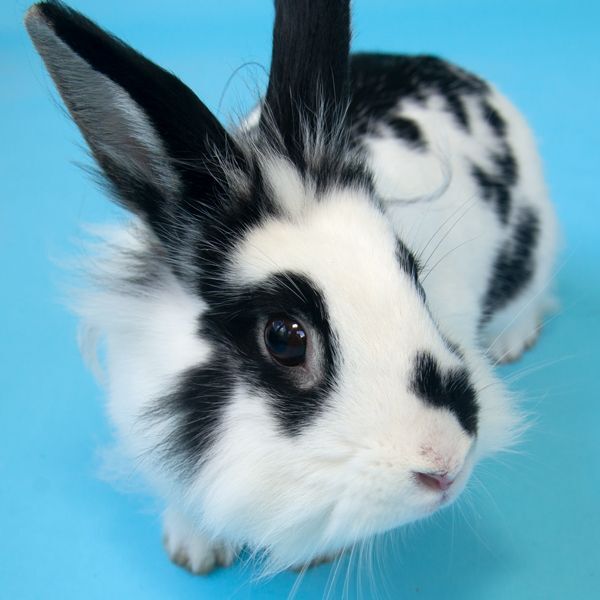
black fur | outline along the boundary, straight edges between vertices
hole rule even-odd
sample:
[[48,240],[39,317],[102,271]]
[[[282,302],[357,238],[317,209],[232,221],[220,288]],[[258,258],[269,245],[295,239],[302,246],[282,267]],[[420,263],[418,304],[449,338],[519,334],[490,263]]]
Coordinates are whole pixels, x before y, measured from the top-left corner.
[[[61,40],[93,70],[104,75],[121,88],[140,106],[159,136],[167,151],[168,156],[184,187],[182,196],[189,200],[185,214],[204,211],[222,200],[223,192],[217,166],[211,164],[216,149],[221,154],[241,158],[230,138],[218,121],[190,89],[174,76],[156,65],[118,39],[102,30],[87,18],[59,2],[39,3],[34,9]],[[179,221],[182,210],[178,200],[167,197],[154,181],[141,181],[109,157],[95,141],[94,134],[82,126],[82,131],[116,194],[119,201],[145,218],[164,242],[169,243],[176,234],[172,230],[173,223]],[[52,57],[46,57],[43,45],[38,46],[73,117],[78,122],[78,103],[71,90],[74,84],[58,65],[53,68]],[[28,26],[37,45],[34,26]]]
[[491,157],[492,169],[486,169],[478,164],[473,164],[471,171],[483,198],[493,206],[503,224],[509,223],[512,200],[512,190],[518,179],[517,162],[506,138],[507,125],[501,114],[489,103],[490,88],[485,82],[473,75],[447,62],[433,56],[411,56],[376,54],[356,54],[351,57],[351,101],[349,119],[354,144],[360,146],[361,138],[366,135],[379,136],[385,128],[391,129],[397,138],[405,141],[415,149],[425,151],[428,146],[424,135],[418,124],[401,114],[403,100],[409,99],[418,102],[424,102],[432,95],[439,95],[444,99],[446,108],[460,127],[469,133],[471,125],[464,101],[467,96],[476,99],[483,118],[498,139],[499,151]]
[[[101,73],[121,88],[139,105],[166,149],[167,158],[184,187],[174,198],[152,180],[141,180],[102,151],[104,139],[96,141],[93,133],[81,127],[108,182],[119,202],[140,215],[148,222],[162,242],[175,274],[190,282],[190,271],[207,273],[202,281],[192,280],[204,293],[209,291],[218,274],[218,266],[243,233],[266,216],[277,214],[277,208],[264,189],[260,165],[253,146],[270,153],[278,150],[289,156],[288,148],[278,146],[277,135],[284,131],[288,142],[303,152],[303,160],[296,156],[303,174],[311,179],[319,195],[334,185],[360,187],[371,193],[373,186],[370,173],[363,162],[345,146],[345,135],[327,137],[339,123],[319,122],[320,133],[327,141],[317,153],[299,128],[299,118],[317,112],[317,89],[330,100],[333,112],[319,113],[322,118],[342,114],[348,79],[349,11],[347,2],[323,0],[277,2],[272,72],[266,101],[269,124],[248,138],[241,134],[234,140],[196,96],[180,81],[78,13],[58,2],[48,2],[37,5],[27,19],[30,32],[49,67],[70,111],[77,121],[79,97],[72,94],[73,80],[57,66],[35,29],[40,19],[79,57],[87,63],[91,71]],[[308,57],[298,45],[290,52],[288,35],[320,55],[307,66],[303,61]],[[281,91],[289,87],[303,91],[292,100]],[[231,175],[234,171],[242,186],[231,185]],[[331,35],[332,23],[340,35],[335,39]],[[293,62],[302,55],[301,65]],[[317,128],[317,121],[307,124]],[[85,102],[85,89],[80,100]],[[273,132],[274,123],[280,130]],[[293,66],[298,72],[288,72]]]
[[372,174],[365,163],[343,142],[339,144],[332,142],[326,150],[321,154],[316,161],[305,163],[299,172],[314,185],[318,200],[320,196],[335,187],[347,187],[363,190],[367,196],[372,196],[374,192],[374,183]]
[[427,149],[427,143],[424,137],[421,129],[414,120],[398,116],[392,116],[387,119],[387,125],[393,132],[395,136],[408,142],[414,147],[420,149]]
[[494,157],[494,164],[495,168],[492,172],[484,170],[481,166],[475,165],[472,166],[472,174],[481,192],[483,199],[491,203],[495,209],[501,222],[506,225],[509,221],[512,202],[512,187],[515,185],[517,177],[517,165],[511,151],[507,148],[506,152]]
[[[378,122],[390,123],[398,117],[397,110],[402,100],[407,99],[423,102],[433,94],[438,94],[444,98],[447,109],[463,129],[469,132],[470,124],[463,100],[463,96],[470,95],[484,97],[489,91],[487,84],[473,75],[434,56],[412,56],[377,54],[354,54],[351,58],[351,97],[350,118],[355,136],[361,136],[367,131],[371,132],[376,131]],[[426,148],[426,140],[417,124],[405,118],[402,126],[394,128],[398,136],[416,147]]]
[[481,166],[476,164],[472,165],[471,171],[484,199],[493,204],[502,223],[506,225],[509,221],[512,201],[512,189],[518,181],[518,166],[511,148],[506,139],[507,127],[506,123],[497,110],[484,99],[481,103],[481,109],[483,117],[498,138],[500,151],[492,156],[493,170],[488,172]]
[[425,292],[419,280],[420,268],[418,261],[414,255],[402,241],[398,237],[396,240],[396,257],[401,269],[410,276],[421,297],[425,300]]
[[[221,302],[216,303],[204,316],[202,322],[202,335],[207,337],[235,363],[234,371],[249,384],[252,389],[264,389],[270,398],[273,410],[280,422],[283,431],[291,435],[299,433],[318,413],[334,385],[338,359],[335,337],[330,325],[327,308],[321,293],[308,278],[294,273],[281,273],[256,286],[226,291]],[[284,367],[272,360],[262,345],[262,335],[269,316],[286,313],[302,322],[317,339],[313,340],[318,356],[318,373],[303,373],[302,368]]]
[[482,114],[484,119],[493,130],[497,137],[504,138],[506,134],[507,126],[505,121],[498,111],[485,99],[480,103]]
[[500,150],[492,157],[493,169],[489,171],[476,164],[472,165],[471,172],[479,188],[483,198],[487,201],[492,203],[502,223],[506,225],[509,221],[512,202],[512,189],[518,181],[518,166],[512,150],[506,138],[507,130],[507,124],[500,114],[486,99],[482,99],[480,107],[483,118],[497,137]]
[[456,368],[443,372],[433,355],[426,351],[418,353],[414,361],[414,372],[410,389],[429,405],[441,408],[445,408],[453,412],[461,425],[470,435],[477,435],[478,407],[475,390],[470,382],[468,373],[465,368]]
[[523,290],[532,278],[535,271],[535,252],[538,242],[540,231],[539,217],[532,208],[524,208],[519,215],[512,237],[505,245],[497,256],[486,295],[483,304],[484,308],[482,323],[487,323],[494,313],[503,308]]
[[202,460],[213,443],[224,410],[230,402],[235,383],[233,365],[226,354],[221,353],[214,356],[209,364],[190,369],[181,375],[176,389],[170,394],[156,402],[151,409],[146,412],[145,418],[150,425],[154,420],[160,422],[166,418],[175,418],[175,425],[170,434],[154,449],[171,463],[182,476],[191,476],[200,465]]
[[188,256],[199,269],[198,276],[193,280],[201,297],[209,303],[222,302],[224,267],[232,252],[251,229],[259,225],[265,218],[280,216],[280,210],[265,187],[261,171],[257,164],[245,175],[248,186],[245,193],[232,199],[227,210],[223,210],[212,218],[201,218],[198,225],[200,232],[186,246]]
[[[148,414],[149,418],[175,415],[177,425],[173,433],[160,448],[168,458],[184,468],[183,473],[193,469],[212,443],[224,410],[229,403],[236,383],[243,382],[251,389],[265,392],[283,433],[292,436],[299,434],[315,417],[323,407],[334,385],[339,360],[335,335],[330,326],[327,309],[321,293],[307,278],[291,273],[281,273],[256,286],[223,289],[221,299],[214,298],[214,303],[202,317],[200,326],[202,338],[211,340],[213,357],[208,365],[191,369],[183,375],[175,391],[160,401]],[[311,343],[318,353],[317,363],[318,373],[306,373],[302,367],[284,367],[271,359],[261,342],[264,328],[270,316],[283,313],[298,319],[315,338]]]
[[261,128],[270,136],[275,128],[289,157],[301,170],[305,170],[306,154],[303,126],[314,132],[319,131],[327,137],[336,134],[342,122],[348,99],[348,69],[350,38],[350,13],[348,0],[275,0],[276,11],[273,38],[272,57],[269,82],[261,117]]

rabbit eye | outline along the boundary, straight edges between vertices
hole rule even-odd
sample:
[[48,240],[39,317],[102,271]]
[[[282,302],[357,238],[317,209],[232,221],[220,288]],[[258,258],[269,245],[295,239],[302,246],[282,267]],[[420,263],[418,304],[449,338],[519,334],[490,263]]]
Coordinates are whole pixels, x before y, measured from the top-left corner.
[[305,361],[307,342],[307,335],[302,325],[296,320],[292,318],[284,316],[269,318],[264,331],[264,339],[266,347],[273,359],[282,365],[289,367],[294,367],[303,365]]

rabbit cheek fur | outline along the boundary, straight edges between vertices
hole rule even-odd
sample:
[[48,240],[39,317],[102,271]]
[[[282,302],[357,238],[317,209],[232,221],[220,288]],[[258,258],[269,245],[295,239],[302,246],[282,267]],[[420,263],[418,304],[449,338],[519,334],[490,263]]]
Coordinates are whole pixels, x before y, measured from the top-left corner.
[[[135,214],[127,227],[104,232],[105,244],[91,268],[95,285],[79,308],[86,326],[106,339],[109,411],[121,444],[166,501],[165,544],[172,559],[199,573],[230,562],[241,545],[267,554],[270,570],[301,566],[378,533],[430,514],[459,496],[477,459],[510,445],[521,423],[510,397],[494,376],[483,348],[496,338],[491,354],[499,359],[518,355],[537,327],[551,266],[554,226],[531,137],[518,113],[485,83],[437,59],[359,55],[349,62],[349,3],[329,0],[277,2],[272,65],[266,98],[247,126],[229,135],[194,94],[179,81],[59,2],[38,4],[27,13],[27,28],[119,202]],[[293,315],[307,333],[306,362],[294,368],[275,363],[265,345],[264,326],[273,314]],[[301,65],[290,61],[290,47],[304,57]],[[431,485],[439,477],[452,485]]]

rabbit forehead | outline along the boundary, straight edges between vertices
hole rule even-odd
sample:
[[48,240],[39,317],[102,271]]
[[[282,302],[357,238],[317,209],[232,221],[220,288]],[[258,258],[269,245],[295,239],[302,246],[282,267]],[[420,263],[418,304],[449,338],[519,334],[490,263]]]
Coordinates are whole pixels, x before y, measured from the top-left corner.
[[309,279],[321,292],[345,353],[353,352],[356,345],[364,349],[364,342],[377,338],[373,349],[376,355],[389,353],[390,345],[397,345],[397,335],[401,333],[411,347],[443,348],[443,343],[426,307],[420,286],[406,266],[407,262],[401,252],[409,253],[398,241],[385,218],[365,194],[354,189],[334,189],[314,201],[305,201],[305,209],[297,218],[269,218],[249,232],[239,245],[232,262],[232,283],[254,284],[267,280],[276,273],[296,273]]
[[235,276],[249,283],[260,281],[276,272],[293,271],[322,278],[322,285],[331,277],[350,282],[361,277],[361,265],[384,274],[393,264],[395,269],[399,267],[395,259],[396,238],[385,218],[364,192],[354,189],[333,189],[317,199],[292,170],[280,172],[286,176],[279,179],[277,188],[271,190],[274,200],[283,209],[283,216],[268,217],[258,226],[249,231],[239,245],[233,261]]

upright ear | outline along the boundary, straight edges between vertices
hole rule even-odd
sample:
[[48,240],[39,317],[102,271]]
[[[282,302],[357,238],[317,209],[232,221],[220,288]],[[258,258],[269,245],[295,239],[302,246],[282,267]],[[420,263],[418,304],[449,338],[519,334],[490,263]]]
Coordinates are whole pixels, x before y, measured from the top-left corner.
[[59,2],[51,1],[34,5],[28,11],[25,20],[27,29],[72,116],[82,132],[94,156],[123,204],[143,217],[160,236],[165,235],[165,219],[174,220],[178,205],[185,199],[186,210],[202,210],[202,204],[218,202],[219,178],[214,176],[215,156],[230,152],[234,145],[223,127],[191,90],[175,77],[100,28],[83,16]]
[[304,127],[325,135],[331,133],[340,125],[339,121],[347,106],[349,91],[350,0],[275,0],[275,21],[270,76],[261,123],[266,130],[275,125],[288,151],[294,157],[301,148]]

